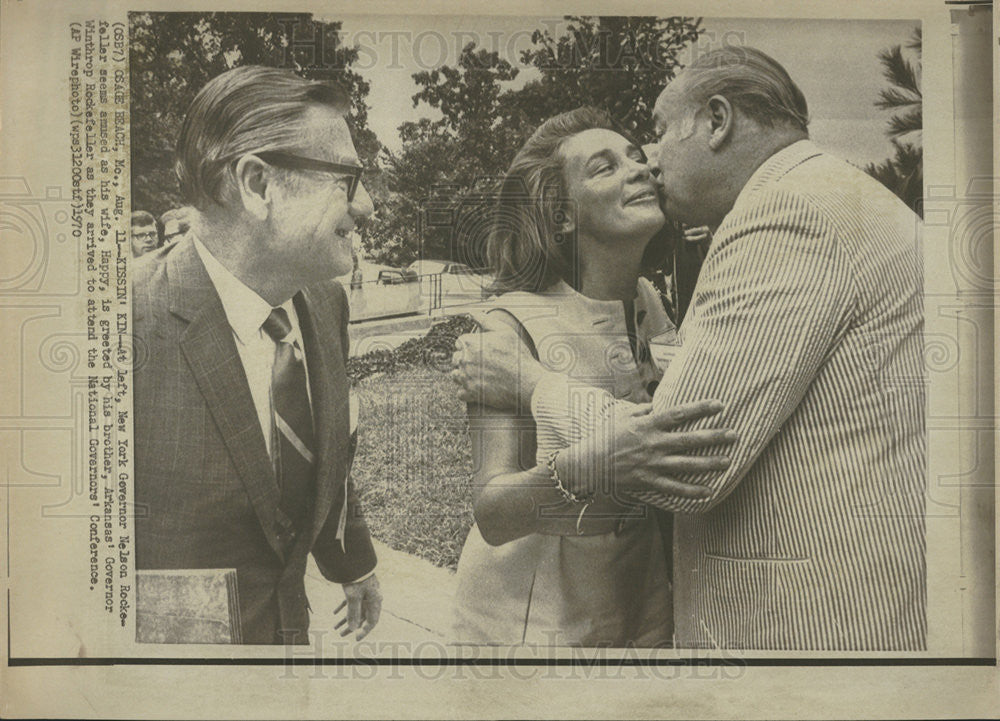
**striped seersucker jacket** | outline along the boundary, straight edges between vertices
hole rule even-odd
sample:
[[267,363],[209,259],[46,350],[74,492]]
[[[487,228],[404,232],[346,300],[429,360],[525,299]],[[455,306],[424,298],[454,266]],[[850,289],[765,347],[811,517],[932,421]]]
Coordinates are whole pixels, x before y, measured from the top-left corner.
[[[726,407],[720,416],[688,427],[726,426],[739,432],[729,470],[679,479],[708,486],[714,492],[707,500],[643,497],[674,513],[674,604],[677,645],[731,648],[822,650],[923,650],[926,644],[925,455],[921,225],[917,216],[874,179],[802,140],[775,154],[755,172],[713,237],[682,332],[683,345],[668,368],[654,398],[655,411],[702,399],[720,399]],[[596,404],[560,378],[549,373],[536,389],[532,404],[536,419],[577,440],[601,419],[613,418],[608,397]]]

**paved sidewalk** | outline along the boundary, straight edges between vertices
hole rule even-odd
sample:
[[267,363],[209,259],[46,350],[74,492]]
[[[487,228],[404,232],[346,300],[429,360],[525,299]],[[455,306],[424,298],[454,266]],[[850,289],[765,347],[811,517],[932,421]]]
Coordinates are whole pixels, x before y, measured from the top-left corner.
[[424,315],[398,319],[370,320],[350,324],[348,328],[350,343],[350,352],[352,356],[357,355],[372,349],[363,350],[366,340],[373,337],[386,336],[423,337],[437,319]]
[[[365,640],[378,644],[402,643],[415,644],[426,642],[445,644],[450,640],[451,605],[455,587],[455,573],[449,570],[437,567],[427,561],[390,548],[381,542],[374,541],[378,561],[377,574],[383,598],[382,614],[378,625]],[[313,611],[310,623],[310,632],[326,631],[326,638],[331,642],[340,640],[339,631],[333,630],[336,620],[333,612],[343,599],[341,586],[325,581],[310,556],[305,581],[307,594]]]

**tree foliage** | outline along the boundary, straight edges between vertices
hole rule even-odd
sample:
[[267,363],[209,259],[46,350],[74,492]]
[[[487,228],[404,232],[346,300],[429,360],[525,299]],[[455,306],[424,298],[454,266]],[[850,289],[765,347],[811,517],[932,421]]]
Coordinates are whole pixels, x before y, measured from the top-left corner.
[[701,31],[699,19],[680,17],[661,18],[647,17],[583,17],[569,16],[566,31],[557,37],[546,31],[535,31],[532,38],[535,48],[524,53],[522,60],[541,72],[541,79],[529,84],[516,98],[522,118],[536,125],[555,114],[586,104],[605,109],[621,124],[644,142],[652,138],[652,111],[658,94],[681,66],[682,54],[698,37]]
[[556,114],[587,104],[606,109],[642,142],[652,139],[651,110],[658,92],[681,68],[683,53],[701,34],[700,21],[692,18],[612,17],[568,17],[559,31],[538,30],[531,36],[531,46],[514,62],[473,44],[465,45],[455,65],[415,73],[414,107],[422,104],[439,115],[400,126],[401,151],[389,154],[367,126],[369,84],[351,67],[360,52],[340,42],[341,22],[319,22],[307,13],[138,13],[131,15],[132,149],[133,207],[158,214],[181,203],[173,168],[174,148],[183,117],[195,94],[214,76],[243,63],[291,67],[304,76],[333,78],[351,93],[353,107],[349,120],[366,172],[364,181],[375,202],[376,215],[360,228],[366,255],[378,262],[403,265],[419,257],[453,259],[478,264],[485,229],[473,220],[519,147],[542,121]]
[[399,153],[389,156],[386,165],[386,194],[378,199],[380,207],[373,222],[370,251],[379,261],[402,265],[421,257],[434,258],[453,258],[478,264],[455,246],[453,231],[460,217],[469,218],[471,193],[485,178],[498,177],[504,170],[507,154],[523,140],[523,131],[503,122],[503,84],[517,78],[518,70],[497,55],[469,44],[463,48],[456,67],[444,67],[414,74],[414,79],[422,89],[413,96],[414,107],[423,102],[442,114],[436,121],[426,118],[399,126],[403,147]]
[[921,31],[919,27],[914,30],[907,48],[916,54],[917,61],[915,65],[907,60],[900,45],[894,46],[879,53],[879,59],[883,67],[883,76],[891,85],[881,91],[876,107],[893,113],[889,119],[887,133],[894,150],[894,156],[880,163],[871,163],[864,169],[891,190],[911,208],[922,216],[923,181],[921,136],[922,132],[922,95],[920,84]]
[[[540,123],[556,114],[585,105],[604,108],[642,143],[652,139],[652,107],[659,92],[681,67],[682,52],[700,35],[700,21],[692,18],[606,17],[569,17],[560,35],[538,29],[531,37],[532,47],[521,54],[519,66],[471,43],[463,48],[456,64],[414,74],[420,90],[412,97],[416,108],[421,102],[440,113],[440,118],[401,125],[402,151],[386,157],[386,191],[369,237],[369,251],[380,261],[401,265],[420,257],[453,259],[481,266],[486,227],[472,219],[488,217],[480,212],[516,151]],[[519,73],[528,72],[532,79],[516,88]]]
[[368,83],[349,67],[358,58],[357,50],[339,43],[340,22],[315,22],[309,13],[136,13],[131,15],[130,66],[132,100],[131,127],[133,208],[147,210],[157,215],[182,203],[173,170],[175,145],[185,113],[197,93],[210,79],[231,68],[251,64],[291,68],[303,76],[328,79],[337,82],[349,93],[353,103],[349,121],[361,159],[373,168],[382,145],[367,127],[367,105]]

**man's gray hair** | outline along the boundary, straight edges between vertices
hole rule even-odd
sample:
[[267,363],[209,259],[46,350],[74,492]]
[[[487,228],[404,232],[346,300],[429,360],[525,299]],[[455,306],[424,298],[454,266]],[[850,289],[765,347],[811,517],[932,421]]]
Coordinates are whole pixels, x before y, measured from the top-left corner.
[[258,66],[244,66],[230,70],[215,77],[198,93],[187,113],[177,143],[175,168],[183,196],[189,204],[203,210],[209,202],[220,204],[224,201],[225,182],[232,174],[235,162],[248,153],[294,149],[301,140],[303,115],[310,106],[329,106],[345,116],[351,106],[349,96],[338,86],[325,82],[301,78],[290,70]]
[[805,97],[782,66],[768,55],[752,47],[728,46],[707,53],[685,68],[677,79],[678,90],[688,102],[700,107],[714,95],[725,97],[732,105],[757,122],[765,126],[788,125],[806,132],[809,120],[807,103]]

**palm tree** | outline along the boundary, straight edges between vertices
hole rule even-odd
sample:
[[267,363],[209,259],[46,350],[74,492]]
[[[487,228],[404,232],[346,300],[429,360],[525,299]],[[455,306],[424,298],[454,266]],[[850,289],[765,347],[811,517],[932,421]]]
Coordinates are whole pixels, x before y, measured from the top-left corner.
[[914,29],[910,42],[905,46],[917,54],[917,65],[913,65],[904,57],[901,46],[897,45],[879,53],[879,59],[883,67],[883,75],[893,86],[881,91],[880,98],[875,104],[879,109],[893,111],[887,133],[894,150],[894,156],[879,164],[871,163],[864,169],[891,190],[916,212],[922,216],[923,179],[922,168],[922,96],[919,77],[922,40],[920,27]]

